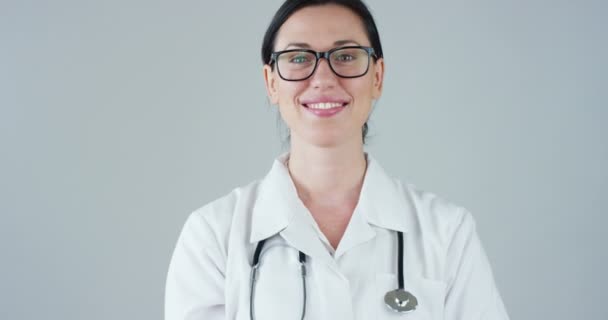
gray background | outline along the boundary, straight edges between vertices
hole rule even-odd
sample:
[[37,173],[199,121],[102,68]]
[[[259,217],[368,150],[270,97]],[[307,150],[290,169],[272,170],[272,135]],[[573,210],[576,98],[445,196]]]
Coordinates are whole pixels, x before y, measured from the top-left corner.
[[[265,97],[259,52],[262,35],[280,1],[54,1],[0,0],[0,319],[162,319],[165,274],[173,247],[188,213],[238,186],[263,176],[282,149],[282,130],[275,111]],[[467,207],[475,216],[500,289],[512,319],[608,319],[605,305],[608,262],[606,240],[608,175],[607,82],[607,1],[518,0],[514,1],[375,1],[368,2],[377,19],[386,55],[386,86],[372,118],[368,149],[391,174]]]

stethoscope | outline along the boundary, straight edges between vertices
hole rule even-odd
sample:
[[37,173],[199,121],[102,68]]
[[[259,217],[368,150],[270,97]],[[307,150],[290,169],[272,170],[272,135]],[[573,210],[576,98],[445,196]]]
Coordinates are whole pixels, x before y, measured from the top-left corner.
[[[404,314],[409,313],[417,309],[418,303],[417,298],[411,293],[404,289],[403,261],[404,259],[403,255],[404,251],[403,246],[403,233],[398,230],[398,288],[387,292],[384,297],[384,302],[389,309],[396,312]],[[250,283],[250,316],[251,320],[255,320],[254,312],[255,289],[257,278],[257,272],[260,266],[259,260],[261,252],[264,246],[266,239],[259,241],[254,252]],[[299,250],[299,260],[301,272],[303,291],[302,315],[300,319],[304,319],[306,310],[306,259],[306,255]]]

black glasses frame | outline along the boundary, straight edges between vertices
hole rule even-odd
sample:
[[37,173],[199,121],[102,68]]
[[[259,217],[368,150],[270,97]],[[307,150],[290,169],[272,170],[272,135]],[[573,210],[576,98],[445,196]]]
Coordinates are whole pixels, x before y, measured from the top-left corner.
[[[377,59],[374,49],[372,47],[360,46],[344,46],[340,47],[334,48],[328,51],[322,52],[318,52],[313,50],[307,49],[292,49],[280,51],[273,52],[271,53],[270,62],[271,65],[276,63],[277,70],[279,75],[283,80],[288,81],[302,81],[307,79],[311,77],[315,72],[321,58],[325,58],[327,61],[329,66],[333,73],[342,78],[356,78],[364,76],[368,72],[370,64],[370,57]],[[368,61],[366,70],[362,74],[355,76],[344,76],[337,73],[333,67],[331,62],[329,58],[332,53],[343,49],[362,49],[366,51],[368,55]],[[284,53],[288,53],[291,52],[307,52],[315,55],[316,59],[315,64],[310,74],[306,77],[299,79],[288,79],[284,78],[281,72],[277,62],[280,55]]]

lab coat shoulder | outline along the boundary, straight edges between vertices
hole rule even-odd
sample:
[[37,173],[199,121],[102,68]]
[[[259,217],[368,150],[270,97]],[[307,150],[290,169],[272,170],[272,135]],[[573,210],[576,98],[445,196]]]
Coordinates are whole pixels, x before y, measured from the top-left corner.
[[[453,237],[459,228],[474,228],[474,221],[471,215],[465,208],[434,193],[421,189],[410,183],[406,183],[403,188],[405,196],[410,207],[410,213],[408,223],[415,233],[420,234],[420,237],[428,241],[432,241],[436,248],[440,248],[445,254]],[[466,220],[465,226],[461,223]]]
[[189,217],[186,222],[186,226],[189,224],[198,224],[202,223],[207,224],[217,240],[224,254],[228,252],[229,239],[233,231],[240,229],[239,225],[245,225],[250,219],[250,209],[255,199],[256,190],[259,184],[258,180],[247,185],[233,189],[231,192],[195,210]]
[[242,234],[238,238],[244,238],[244,226],[249,218],[247,209],[252,201],[259,182],[255,181],[245,186],[234,189],[229,193],[193,211],[187,218],[182,228],[170,262],[166,283],[165,298],[165,320],[192,319],[224,319],[226,315],[225,306],[225,285],[227,268],[229,264],[229,253],[231,244],[234,240],[234,233]]

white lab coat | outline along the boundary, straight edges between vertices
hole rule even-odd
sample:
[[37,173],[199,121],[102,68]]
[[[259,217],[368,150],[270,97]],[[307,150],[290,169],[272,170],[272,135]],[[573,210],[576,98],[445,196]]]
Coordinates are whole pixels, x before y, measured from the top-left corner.
[[[303,289],[298,259],[298,249],[307,255],[306,298],[306,319],[350,320],[355,319],[390,319],[503,320],[508,318],[488,261],[476,232],[474,219],[468,211],[437,196],[390,178],[376,161],[367,154],[368,164],[358,204],[335,252],[299,198],[284,162],[289,154],[282,154],[265,178],[235,190],[193,212],[186,221],[172,256],[166,281],[165,320],[199,320],[250,319],[250,274],[253,254],[258,241],[268,239],[262,252],[255,298],[255,318],[261,320],[282,319],[300,319],[302,311]],[[404,255],[405,289],[417,296],[419,307],[412,313],[402,315],[389,310],[384,303],[385,293],[398,287],[397,274],[397,230],[404,233]]]

